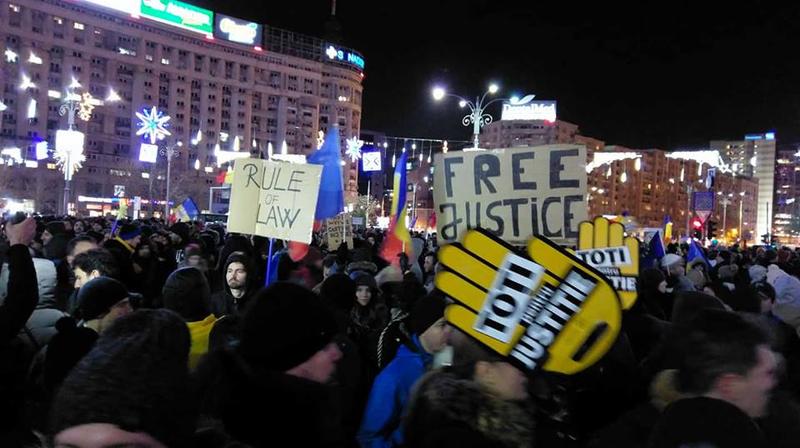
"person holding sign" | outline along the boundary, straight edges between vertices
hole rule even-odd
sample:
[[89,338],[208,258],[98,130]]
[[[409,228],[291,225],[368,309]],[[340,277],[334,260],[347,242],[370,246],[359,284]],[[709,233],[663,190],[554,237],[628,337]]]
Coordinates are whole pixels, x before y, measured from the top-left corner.
[[453,350],[453,365],[448,369],[428,373],[417,385],[404,422],[407,447],[441,446],[447,440],[446,446],[455,446],[463,441],[469,446],[487,446],[520,447],[533,446],[533,417],[526,406],[528,402],[527,377],[523,371],[509,363],[504,358],[471,339],[462,332],[454,330],[450,340]]

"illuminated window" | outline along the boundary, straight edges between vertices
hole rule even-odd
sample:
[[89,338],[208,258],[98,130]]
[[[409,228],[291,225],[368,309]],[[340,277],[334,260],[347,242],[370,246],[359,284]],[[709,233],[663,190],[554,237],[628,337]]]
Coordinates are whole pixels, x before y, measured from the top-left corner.
[[80,30],[84,30],[85,28],[84,24],[83,24],[79,22],[75,22],[73,26],[74,28],[75,29]]
[[59,25],[63,25],[63,19],[59,17],[53,17],[53,21],[57,24]]
[[20,11],[20,6],[13,4],[9,4],[9,9],[14,12],[17,13],[21,12]]

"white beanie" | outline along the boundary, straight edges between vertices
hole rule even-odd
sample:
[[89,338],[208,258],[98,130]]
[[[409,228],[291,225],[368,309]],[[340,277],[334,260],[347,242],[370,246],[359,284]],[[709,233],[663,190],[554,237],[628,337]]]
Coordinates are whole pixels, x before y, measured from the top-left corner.
[[766,279],[767,272],[767,268],[763,266],[759,265],[753,265],[748,270],[751,282],[751,283],[755,283],[760,282]]
[[681,256],[674,254],[666,254],[661,260],[661,267],[663,268],[667,268],[674,265],[678,263],[683,259]]

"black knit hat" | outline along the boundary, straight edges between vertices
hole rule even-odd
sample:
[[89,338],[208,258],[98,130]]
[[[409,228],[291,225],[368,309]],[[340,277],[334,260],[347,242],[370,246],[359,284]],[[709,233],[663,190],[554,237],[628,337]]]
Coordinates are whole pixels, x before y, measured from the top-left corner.
[[435,294],[430,294],[418,300],[415,304],[409,316],[409,327],[414,334],[419,335],[423,333],[438,320],[444,317],[444,312],[447,305],[446,301],[441,295]]
[[97,277],[84,284],[79,290],[77,296],[77,317],[86,321],[96,319],[105,314],[116,304],[129,296],[127,289],[122,283],[109,277]]
[[58,235],[66,233],[66,229],[65,225],[63,221],[51,221],[45,225],[45,229],[52,235]]
[[333,314],[314,293],[298,285],[284,282],[280,282],[260,291],[252,300],[252,305],[245,314],[243,322],[240,349],[243,358],[255,366],[269,370],[284,372],[303,363],[331,342],[337,331],[337,326]]
[[188,322],[202,321],[210,314],[210,288],[204,274],[199,269],[192,267],[186,267],[174,271],[167,279],[162,289],[164,307],[178,313]]

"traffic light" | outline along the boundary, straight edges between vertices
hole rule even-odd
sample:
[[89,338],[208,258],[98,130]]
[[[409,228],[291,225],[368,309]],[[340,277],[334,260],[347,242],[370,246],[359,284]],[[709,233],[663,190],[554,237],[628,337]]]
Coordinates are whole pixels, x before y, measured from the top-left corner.
[[714,239],[716,236],[716,230],[717,232],[716,225],[717,223],[713,221],[709,221],[707,225],[707,235],[709,239]]
[[704,239],[703,238],[703,230],[702,232],[703,225],[702,221],[698,218],[694,218],[692,221],[692,226],[693,230],[692,234],[693,238],[700,240]]

